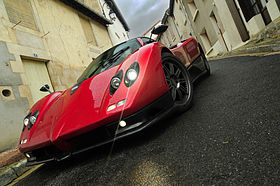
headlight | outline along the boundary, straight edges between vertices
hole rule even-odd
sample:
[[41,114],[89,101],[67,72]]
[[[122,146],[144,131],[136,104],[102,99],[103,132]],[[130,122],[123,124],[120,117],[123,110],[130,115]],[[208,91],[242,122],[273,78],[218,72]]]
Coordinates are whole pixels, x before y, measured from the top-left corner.
[[33,124],[35,123],[37,118],[35,116],[31,116],[30,119],[30,123]]
[[37,119],[39,115],[39,111],[37,110],[35,113],[30,116],[29,121],[30,121],[28,126],[28,130],[30,130],[33,126],[37,120]]
[[129,69],[127,72],[127,76],[128,80],[133,81],[135,81],[137,77],[137,73],[135,69]]
[[23,122],[24,126],[26,127],[28,125],[29,121],[28,117],[27,119],[26,117]]
[[114,89],[118,89],[119,85],[120,87],[121,79],[118,77],[113,77],[111,81],[111,85]]
[[25,129],[28,125],[30,121],[29,118],[31,114],[32,113],[29,114],[24,118],[23,123],[23,132]]
[[118,89],[121,84],[123,77],[123,71],[121,70],[114,76],[113,76],[110,82],[110,86],[109,91],[110,95],[113,95],[117,89]]
[[139,74],[140,68],[139,64],[137,63],[139,62],[134,62],[128,69],[126,72],[125,77],[125,78],[124,82],[127,87],[130,87],[137,79]]

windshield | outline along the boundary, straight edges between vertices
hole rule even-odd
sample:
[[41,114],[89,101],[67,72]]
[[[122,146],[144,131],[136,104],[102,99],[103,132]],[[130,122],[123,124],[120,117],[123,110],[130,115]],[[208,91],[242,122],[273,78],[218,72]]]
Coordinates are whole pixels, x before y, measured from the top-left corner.
[[123,60],[129,55],[141,47],[140,43],[139,43],[136,38],[131,40],[127,41],[111,48],[100,55],[95,59],[90,64],[79,78],[78,77],[77,83],[80,83],[85,80],[106,70],[122,63]]

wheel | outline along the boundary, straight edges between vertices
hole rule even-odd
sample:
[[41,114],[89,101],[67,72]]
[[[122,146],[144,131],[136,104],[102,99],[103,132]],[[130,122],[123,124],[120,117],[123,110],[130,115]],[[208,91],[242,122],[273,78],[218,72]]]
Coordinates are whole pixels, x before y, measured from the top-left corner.
[[206,72],[206,76],[210,76],[210,72],[211,74],[210,70],[210,66],[208,61],[204,53],[204,51],[203,51],[201,46],[199,44],[200,53],[203,60]]
[[169,53],[163,53],[162,58],[162,63],[164,72],[166,79],[166,81],[169,87],[171,95],[175,105],[179,111],[185,111],[190,107],[193,94],[193,86],[190,79],[190,76],[185,66],[178,58],[173,55]]

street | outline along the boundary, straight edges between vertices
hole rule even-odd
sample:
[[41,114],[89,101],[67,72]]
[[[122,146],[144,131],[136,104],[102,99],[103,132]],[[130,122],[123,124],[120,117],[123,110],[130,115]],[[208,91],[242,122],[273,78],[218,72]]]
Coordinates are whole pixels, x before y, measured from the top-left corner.
[[280,137],[280,54],[263,57],[235,57],[211,61],[211,76],[198,82],[194,87],[193,105],[187,112],[160,122],[143,132],[116,142],[110,154],[111,144],[81,154],[62,162],[44,165],[34,172],[16,184],[19,185],[203,185],[230,185],[275,185],[280,183],[280,147],[279,143]]

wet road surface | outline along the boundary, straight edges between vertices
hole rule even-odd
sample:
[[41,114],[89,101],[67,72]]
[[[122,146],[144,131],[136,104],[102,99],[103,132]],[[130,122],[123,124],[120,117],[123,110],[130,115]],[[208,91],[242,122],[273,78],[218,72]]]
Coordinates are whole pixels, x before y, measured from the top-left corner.
[[264,57],[234,57],[210,62],[212,73],[210,77],[201,81],[195,86],[193,104],[192,108],[179,116],[167,118],[141,133],[124,139],[115,143],[112,154],[109,155],[111,145],[107,145],[76,156],[68,160],[43,166],[19,182],[18,185],[172,185],[211,184],[226,185],[230,184],[245,185],[275,185],[280,183],[280,147],[279,143],[280,135],[280,54]]

